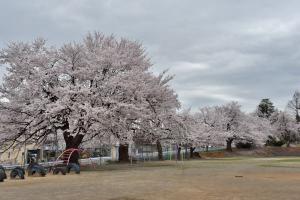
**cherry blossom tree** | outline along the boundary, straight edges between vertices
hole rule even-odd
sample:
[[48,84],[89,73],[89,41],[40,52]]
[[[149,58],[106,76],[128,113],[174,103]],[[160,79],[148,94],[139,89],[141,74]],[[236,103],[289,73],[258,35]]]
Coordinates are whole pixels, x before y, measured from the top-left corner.
[[182,122],[184,123],[186,128],[184,129],[186,130],[185,135],[183,135],[184,139],[182,143],[186,145],[186,148],[189,147],[190,153],[190,158],[194,158],[194,152],[197,146],[207,146],[211,143],[210,138],[212,134],[212,128],[211,123],[209,126],[207,120],[209,120],[205,117],[210,117],[212,113],[209,113],[210,109],[210,107],[206,107],[202,109],[201,108],[200,112],[192,113],[188,112],[184,112],[181,114],[183,118]]
[[240,105],[236,102],[232,102],[222,106],[206,107],[199,110],[201,111],[197,113],[197,117],[200,123],[204,124],[202,131],[199,131],[201,140],[207,145],[212,145],[219,146],[224,144],[224,141],[226,141],[226,148],[228,151],[232,151],[232,143],[235,141],[254,141],[258,144],[263,144],[270,133],[270,125],[269,121],[265,119],[261,119],[256,116],[243,113],[240,109]]
[[177,145],[177,159],[179,159],[181,154],[182,147],[184,147],[187,154],[188,148],[190,149],[190,158],[194,157],[193,156],[193,153],[195,149],[195,146],[198,145],[199,138],[197,137],[199,136],[198,131],[199,131],[198,126],[202,124],[198,123],[193,113],[191,113],[191,109],[184,109],[179,113],[177,114],[177,118],[174,122],[171,131],[172,129],[172,134],[174,143]]
[[[151,64],[141,44],[124,39],[119,40],[112,36],[105,36],[99,33],[94,33],[86,36],[82,42],[65,44],[60,48],[48,47],[44,39],[38,39],[31,43],[10,43],[6,48],[1,50],[0,57],[0,63],[6,65],[8,72],[4,78],[1,88],[0,117],[0,143],[7,148],[25,142],[43,142],[50,134],[62,133],[66,144],[66,148],[77,148],[85,140],[114,137],[122,144],[127,144],[140,134],[150,137],[152,130],[146,132],[146,121],[153,124],[160,122],[156,127],[162,126],[160,120],[165,120],[180,106],[175,93],[168,85],[170,78],[164,74],[156,77],[149,71]],[[74,155],[73,161],[78,162],[78,156]]]
[[199,129],[198,136],[198,140],[197,141],[203,143],[201,144],[207,147],[210,145],[223,145],[224,141],[222,141],[224,140],[219,138],[219,132],[222,131],[222,124],[227,123],[225,122],[226,118],[221,111],[221,107],[217,106],[212,106],[214,107],[208,107],[200,108],[199,112],[195,113],[198,123],[198,124],[202,125]]
[[300,126],[299,125],[296,121],[296,119],[294,119],[288,114],[284,112],[278,112],[278,114],[274,115],[273,118],[272,127],[273,125],[273,137],[278,138],[282,141],[289,147],[291,143],[296,141],[299,140],[299,130]]
[[134,123],[130,122],[131,126],[132,134],[132,140],[136,143],[156,143],[159,154],[159,159],[162,160],[163,159],[162,152],[161,140],[170,140],[170,135],[175,134],[172,129],[174,120],[176,120],[177,114],[177,110],[180,106],[177,96],[173,90],[169,87],[168,83],[173,77],[165,75],[166,71],[156,77],[151,77],[146,80],[148,81],[142,81],[138,84],[141,91],[143,91],[145,95],[143,104],[144,108],[144,116],[135,119]]

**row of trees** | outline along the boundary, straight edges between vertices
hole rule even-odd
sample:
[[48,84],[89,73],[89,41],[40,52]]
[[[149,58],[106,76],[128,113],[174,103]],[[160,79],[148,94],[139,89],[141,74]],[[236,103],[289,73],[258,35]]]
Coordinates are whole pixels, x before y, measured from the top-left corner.
[[[7,66],[7,73],[0,88],[0,141],[1,149],[5,150],[27,143],[41,143],[58,135],[62,135],[64,139],[66,148],[77,148],[84,142],[112,143],[120,142],[119,152],[120,160],[128,160],[128,143],[156,143],[160,159],[162,159],[162,146],[166,143],[174,143],[190,147],[191,153],[197,145],[220,145],[227,144],[227,149],[231,150],[233,141],[250,142],[258,145],[264,143],[271,138],[276,140],[277,135],[273,133],[275,129],[282,133],[284,129],[287,134],[286,141],[293,141],[289,138],[297,125],[284,113],[276,111],[268,99],[261,102],[256,113],[246,114],[242,112],[238,103],[232,102],[222,106],[218,106],[201,108],[198,112],[192,113],[187,110],[179,112],[180,104],[176,94],[169,84],[173,77],[164,72],[157,76],[150,72],[151,63],[140,43],[104,35],[97,33],[87,35],[81,42],[68,43],[59,48],[47,46],[45,40],[39,38],[31,43],[11,43],[4,49],[0,50],[0,64]],[[289,102],[289,107],[295,108],[298,123],[300,119],[298,111],[300,107],[298,101]],[[75,155],[71,161],[76,163],[79,155]]]
[[194,127],[189,133],[189,137],[192,138],[193,144],[195,146],[199,145],[206,146],[210,145],[219,146],[223,146],[226,140],[226,149],[232,152],[232,145],[233,141],[237,145],[243,146],[243,144],[249,144],[247,146],[259,146],[263,145],[280,146],[284,144],[289,147],[292,142],[298,142],[300,139],[300,119],[299,115],[300,105],[300,94],[297,90],[292,99],[288,102],[286,111],[280,111],[274,107],[273,103],[268,99],[262,99],[254,112],[247,114],[241,111],[240,106],[237,102],[232,102],[222,106],[204,107],[194,114],[190,114],[190,118],[194,120],[194,124],[189,124]]

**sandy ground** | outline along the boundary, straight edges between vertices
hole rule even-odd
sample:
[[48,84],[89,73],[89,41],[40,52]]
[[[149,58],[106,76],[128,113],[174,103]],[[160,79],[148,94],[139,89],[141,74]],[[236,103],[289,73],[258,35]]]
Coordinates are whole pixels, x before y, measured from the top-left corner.
[[273,200],[282,199],[286,200],[300,199],[300,158],[271,158],[266,159],[258,158],[236,158],[230,159],[201,160],[180,162],[171,161],[144,163],[132,166],[124,165],[112,165],[98,171],[84,171],[79,175],[74,174],[65,176],[61,175],[54,176],[49,174],[45,177],[26,177],[26,180],[7,180],[3,183],[0,183],[0,200],[43,200],[47,199],[64,200],[156,200],[167,199],[174,200],[187,200],[191,199],[196,200],[220,199],[225,200],[244,200],[252,199]]

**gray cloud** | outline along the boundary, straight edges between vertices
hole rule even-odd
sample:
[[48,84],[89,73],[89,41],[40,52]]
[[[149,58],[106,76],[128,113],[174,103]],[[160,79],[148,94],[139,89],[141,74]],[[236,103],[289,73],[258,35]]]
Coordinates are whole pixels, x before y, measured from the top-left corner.
[[[300,39],[300,14],[298,10],[300,2],[296,0],[285,1],[281,0],[254,0],[250,1],[242,0],[189,0],[185,1],[179,0],[148,1],[144,0],[106,0],[102,1],[92,0],[51,0],[44,1],[28,0],[26,1],[0,1],[1,10],[0,15],[0,48],[4,47],[11,40],[27,41],[39,36],[46,38],[50,44],[58,45],[67,41],[78,40],[89,31],[95,30],[140,41],[144,44],[154,64],[154,72],[157,73],[165,69],[176,76],[172,83],[184,105],[196,108],[207,105],[214,105],[223,103],[233,100],[238,100],[246,111],[253,111],[261,98],[271,98],[277,107],[283,109],[294,90],[299,89],[300,55],[299,47]],[[2,66],[2,75],[4,70]]]

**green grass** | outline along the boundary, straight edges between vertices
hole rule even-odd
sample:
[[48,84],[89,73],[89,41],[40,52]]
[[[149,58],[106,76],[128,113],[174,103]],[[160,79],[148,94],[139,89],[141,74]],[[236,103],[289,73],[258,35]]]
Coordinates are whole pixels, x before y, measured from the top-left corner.
[[221,169],[227,167],[239,165],[244,166],[254,165],[259,167],[263,167],[268,168],[266,167],[279,168],[300,168],[300,157],[277,157],[259,158],[251,157],[253,158],[245,157],[240,157],[218,158],[190,160],[177,161],[164,160],[166,161],[151,161],[132,163],[134,164],[126,163],[112,163],[105,165],[95,167],[97,168],[89,167],[83,167],[82,171],[90,172],[99,171],[110,171],[143,170],[159,169],[168,168],[172,168],[182,170],[196,168],[200,169],[199,170],[208,168]]
[[298,168],[296,169],[300,168],[295,166],[290,166],[278,165],[266,164],[262,164],[258,166],[262,167],[266,167],[281,168]]
[[274,160],[268,160],[263,163],[264,164],[260,164],[257,166],[266,167],[285,168],[300,168],[300,158],[296,157],[277,157],[279,158],[274,158]]

